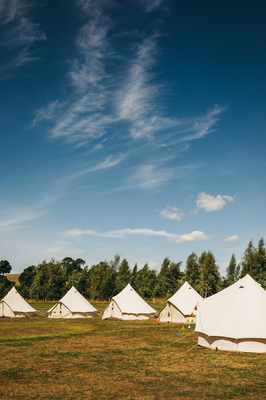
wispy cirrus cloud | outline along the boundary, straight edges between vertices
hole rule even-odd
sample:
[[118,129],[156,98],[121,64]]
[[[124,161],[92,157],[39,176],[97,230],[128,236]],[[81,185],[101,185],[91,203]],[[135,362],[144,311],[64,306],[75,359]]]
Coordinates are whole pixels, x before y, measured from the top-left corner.
[[129,175],[126,182],[118,190],[137,189],[142,189],[149,190],[158,189],[162,187],[171,181],[181,179],[189,175],[196,169],[200,166],[195,164],[181,166],[171,165],[169,163],[170,160],[166,158],[167,159],[161,159],[160,161],[148,162],[138,165],[132,169],[132,171]]
[[157,188],[168,182],[174,178],[174,169],[170,167],[160,166],[151,163],[149,164],[144,164],[136,167],[134,172],[128,177],[128,182],[126,188],[130,188],[153,189]]
[[[75,43],[76,55],[70,63],[70,68],[66,77],[69,93],[68,99],[63,102],[56,100],[38,110],[34,117],[33,125],[43,122],[48,123],[50,137],[65,140],[73,145],[77,149],[90,143],[92,151],[103,148],[103,143],[98,143],[108,138],[108,144],[104,145],[112,153],[125,153],[131,159],[133,167],[129,170],[127,181],[117,189],[135,188],[148,189],[158,188],[183,174],[186,168],[175,168],[167,162],[157,162],[170,153],[176,157],[177,152],[187,150],[191,141],[205,137],[216,129],[217,124],[224,109],[220,106],[215,106],[202,115],[184,119],[171,115],[166,115],[161,112],[161,84],[157,78],[155,72],[159,54],[159,46],[160,34],[156,32],[145,36],[135,46],[127,63],[121,53],[119,58],[112,47],[112,33],[114,29],[114,23],[107,15],[109,1],[83,0],[78,0],[77,3],[84,22],[79,30]],[[163,3],[155,0],[150,2],[144,2],[150,10],[157,8]],[[140,161],[140,155],[144,154],[147,143],[151,144],[148,160]],[[110,64],[118,60],[126,64],[126,68],[110,68]],[[116,74],[119,69],[119,80]]]
[[162,210],[161,209],[160,215],[163,219],[167,219],[167,220],[180,222],[184,217],[184,213],[181,209],[174,207],[167,207]]
[[143,139],[152,138],[158,146],[162,146],[167,147],[203,138],[214,131],[225,108],[219,105],[215,105],[203,115],[195,116],[188,118],[179,118],[162,114],[160,107],[159,97],[162,87],[155,78],[154,70],[156,66],[158,55],[158,42],[160,35],[156,33],[145,38],[137,47],[134,58],[129,66],[127,75],[118,93],[117,100],[117,112],[120,119],[129,122],[129,133],[133,139]]
[[90,236],[108,238],[117,239],[121,239],[132,236],[148,237],[163,238],[178,243],[182,243],[198,241],[207,240],[208,236],[204,232],[196,230],[186,234],[179,235],[168,232],[164,230],[158,230],[147,228],[127,228],[112,230],[104,232],[98,232],[94,230],[88,229],[84,229],[75,228],[64,231],[65,236],[76,238],[74,237]]
[[158,91],[158,87],[152,83],[152,77],[151,70],[155,62],[155,57],[157,50],[157,35],[152,35],[151,37],[145,38],[143,42],[137,47],[136,54],[130,66],[129,65],[128,75],[123,84],[119,92],[117,100],[117,110],[120,119],[128,121],[131,124],[129,134],[134,138],[148,137],[154,134],[156,123],[155,105],[152,100]]
[[38,57],[33,52],[33,48],[36,43],[41,41],[46,40],[46,35],[41,29],[38,23],[35,23],[32,19],[32,9],[33,5],[30,0],[1,0],[0,5],[0,24],[1,36],[0,47],[8,49],[8,55],[5,62],[0,66],[0,79],[2,75],[5,77],[10,74],[15,69],[38,59]]
[[80,169],[73,173],[56,179],[50,188],[50,192],[43,194],[42,199],[33,203],[30,202],[24,206],[19,204],[15,205],[4,210],[3,206],[0,215],[0,229],[5,228],[18,228],[41,218],[49,213],[52,207],[69,192],[70,188],[76,180],[93,172],[110,170],[120,165],[126,157],[126,155],[118,154],[114,154],[108,156],[102,160],[86,168]]
[[49,194],[44,194],[41,200],[34,203],[30,203],[25,205],[20,204],[16,205],[10,206],[4,211],[4,207],[1,207],[0,220],[0,229],[5,228],[17,228],[34,221],[44,216],[48,213],[51,206],[59,200],[62,196],[61,190],[54,190]]
[[[85,21],[78,33],[75,45],[76,49],[76,56],[70,64],[71,66],[67,76],[67,83],[70,87],[69,94],[69,99],[59,109],[57,100],[52,102],[46,106],[37,111],[34,117],[34,122],[50,121],[50,125],[49,132],[51,137],[58,138],[63,138],[69,141],[78,143],[85,142],[102,137],[106,132],[106,128],[114,122],[114,117],[106,112],[108,97],[108,86],[107,81],[109,76],[106,70],[106,59],[112,57],[112,53],[108,37],[112,26],[111,20],[103,13],[104,2],[92,0],[81,0],[76,2]],[[47,114],[49,118],[45,118]]]
[[217,196],[202,192],[198,196],[196,200],[196,204],[198,209],[202,209],[207,212],[212,212],[221,210],[228,204],[233,202],[235,197],[227,195],[222,195],[218,194]]
[[74,181],[74,180],[82,177],[91,173],[99,171],[103,171],[107,170],[112,169],[118,166],[126,159],[126,155],[124,154],[114,154],[108,156],[104,159],[98,162],[93,165],[79,170],[70,175],[66,176],[61,179],[61,181],[66,182]]
[[63,105],[59,100],[56,100],[52,102],[48,104],[49,105],[42,108],[41,108],[35,112],[35,114],[32,125],[35,126],[39,124],[40,122],[45,121],[47,122],[52,121],[55,119],[62,109]]
[[159,8],[164,2],[164,0],[139,0],[141,5],[145,7],[146,12],[151,12]]

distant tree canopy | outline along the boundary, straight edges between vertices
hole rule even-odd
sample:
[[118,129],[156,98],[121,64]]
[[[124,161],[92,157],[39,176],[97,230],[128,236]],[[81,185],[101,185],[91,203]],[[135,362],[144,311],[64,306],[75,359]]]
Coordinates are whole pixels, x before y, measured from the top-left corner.
[[[264,242],[261,238],[256,247],[250,241],[239,264],[237,263],[235,255],[233,254],[226,270],[226,276],[222,277],[214,255],[209,251],[202,252],[199,256],[192,252],[188,257],[182,271],[182,261],[173,261],[168,258],[164,259],[158,273],[146,264],[140,269],[136,263],[132,270],[126,258],[121,260],[119,256],[115,256],[111,261],[102,261],[90,267],[85,266],[85,260],[67,257],[60,261],[53,260],[43,262],[36,266],[32,265],[24,269],[19,277],[20,291],[25,297],[43,300],[55,300],[61,298],[73,284],[87,298],[104,300],[109,299],[125,287],[128,282],[145,298],[161,297],[163,298],[170,297],[186,280],[204,297],[211,295],[233,283],[238,279],[248,273],[266,288],[266,251]],[[11,271],[11,267],[7,260],[1,260],[0,265],[0,297],[6,294],[12,285],[7,279],[5,275]]]
[[0,260],[0,298],[4,297],[8,291],[9,291],[12,286],[12,283],[9,281],[5,275],[6,274],[10,273],[12,268],[10,264],[7,260]]

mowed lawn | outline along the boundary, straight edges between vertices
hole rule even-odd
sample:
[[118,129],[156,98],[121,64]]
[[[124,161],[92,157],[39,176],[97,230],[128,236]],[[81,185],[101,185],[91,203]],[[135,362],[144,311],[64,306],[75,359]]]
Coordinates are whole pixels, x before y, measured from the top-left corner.
[[[40,311],[40,315],[31,319],[17,320],[0,319],[0,399],[43,399],[47,400],[84,399],[201,399],[251,399],[266,399],[266,355],[217,352],[197,347],[196,334],[191,330],[180,326],[159,324],[154,321],[101,321],[100,316],[92,320],[49,320],[45,318],[45,310],[52,304],[44,303],[33,303]],[[106,304],[95,303],[96,308],[102,310]]]

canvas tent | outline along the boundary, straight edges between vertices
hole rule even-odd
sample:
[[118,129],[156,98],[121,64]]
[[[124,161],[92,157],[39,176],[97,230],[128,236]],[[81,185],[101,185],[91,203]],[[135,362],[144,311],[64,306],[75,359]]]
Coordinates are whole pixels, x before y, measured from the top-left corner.
[[70,290],[50,309],[48,311],[48,318],[64,318],[68,319],[73,318],[89,318],[94,316],[97,310],[85,299],[73,285]]
[[202,301],[202,298],[196,290],[186,281],[177,291],[174,295],[167,300],[167,304],[159,314],[159,321],[163,323],[164,322],[179,323],[195,323],[196,313],[198,304]]
[[147,319],[154,315],[156,312],[134,289],[129,283],[122,291],[112,298],[110,303],[103,313],[102,319],[106,319],[113,318],[124,320],[142,320]]
[[36,310],[24,300],[24,299],[18,292],[14,286],[0,302],[0,317],[16,318],[28,316],[33,314],[36,313]]
[[202,346],[214,349],[235,351],[266,353],[266,291],[255,281],[248,275],[247,275],[229,287],[206,299],[201,303],[198,311],[196,329],[198,333],[198,344]]

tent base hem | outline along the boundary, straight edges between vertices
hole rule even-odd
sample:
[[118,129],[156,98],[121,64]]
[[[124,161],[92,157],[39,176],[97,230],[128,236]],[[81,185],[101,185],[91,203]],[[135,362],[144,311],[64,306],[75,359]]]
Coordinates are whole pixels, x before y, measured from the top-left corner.
[[51,319],[85,319],[83,318],[92,319],[97,314],[93,313],[95,314],[87,314],[75,313],[77,314],[61,315],[60,314],[54,315],[48,315],[48,318]]
[[265,353],[266,353],[266,339],[252,339],[254,338],[236,339],[229,338],[214,336],[209,336],[199,333],[198,336],[198,345],[202,347],[208,348],[213,350],[217,350],[237,352]]

